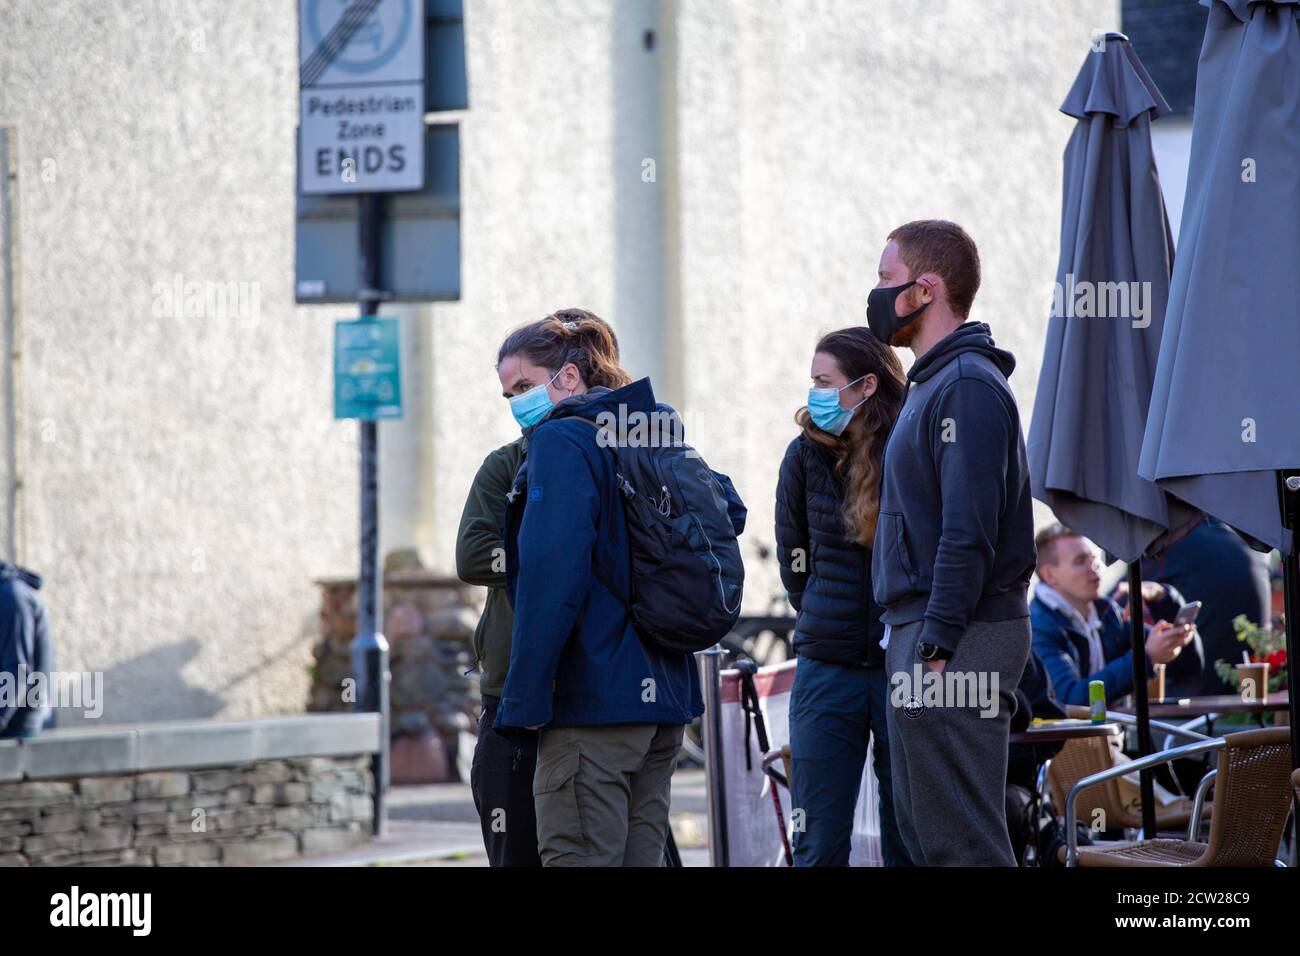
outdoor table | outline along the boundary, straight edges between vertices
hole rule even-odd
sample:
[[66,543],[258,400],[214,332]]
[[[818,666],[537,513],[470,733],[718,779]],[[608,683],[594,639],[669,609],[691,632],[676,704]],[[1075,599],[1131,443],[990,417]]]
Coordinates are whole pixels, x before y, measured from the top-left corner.
[[1047,744],[1060,743],[1075,739],[1116,736],[1123,732],[1121,725],[1113,722],[1094,723],[1090,721],[1066,719],[1037,725],[1031,724],[1026,730],[1009,733],[1009,744],[1026,744],[1030,746],[1035,769],[1034,777],[1033,810],[1034,831],[1031,835],[1035,865],[1041,865],[1038,826],[1042,810],[1042,782],[1051,763],[1050,758],[1040,759],[1038,747]]
[[[1230,694],[1185,698],[1152,699],[1148,706],[1150,718],[1191,718],[1216,714],[1258,714],[1287,711],[1289,707],[1289,693],[1284,690],[1270,693],[1262,700],[1247,700],[1236,694]],[[1134,712],[1131,706],[1109,708],[1119,713],[1130,714]]]
[[1066,720],[1053,723],[1046,723],[1036,726],[1032,725],[1024,730],[1010,733],[1009,744],[1039,744],[1061,742],[1076,739],[1103,736],[1116,736],[1122,732],[1122,727],[1117,723],[1112,722],[1094,723],[1087,721],[1075,721]]

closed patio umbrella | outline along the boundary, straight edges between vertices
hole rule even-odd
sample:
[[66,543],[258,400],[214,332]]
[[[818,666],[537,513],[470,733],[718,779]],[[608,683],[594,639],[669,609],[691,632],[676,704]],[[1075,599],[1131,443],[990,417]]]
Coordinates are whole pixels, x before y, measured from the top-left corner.
[[[1060,110],[1078,121],[1064,154],[1062,225],[1057,281],[1027,445],[1032,492],[1068,526],[1098,543],[1109,555],[1129,562],[1134,686],[1141,752],[1151,752],[1146,693],[1145,640],[1141,607],[1140,559],[1195,523],[1197,512],[1138,474],[1138,462],[1160,344],[1173,254],[1173,243],[1152,150],[1150,123],[1169,108],[1124,35],[1110,34],[1089,53]],[[1148,836],[1154,833],[1154,806],[1150,773],[1143,773],[1143,818]]]
[[[1296,553],[1296,511],[1300,490],[1300,238],[1300,0],[1200,0],[1211,8],[1198,68],[1191,155],[1183,220],[1139,471],[1190,504],[1225,521],[1261,547],[1280,549],[1284,557],[1288,665],[1293,672],[1300,565]],[[1295,680],[1291,681],[1292,760],[1298,762]]]
[[1152,151],[1150,123],[1169,109],[1126,38],[1110,33],[1101,48],[1091,51],[1060,110],[1078,120],[1065,152],[1060,256],[1053,305],[1027,444],[1033,495],[1051,507],[1063,523],[1085,534],[1114,557],[1130,562],[1159,549],[1171,534],[1195,522],[1197,513],[1138,473],[1138,463],[1161,338],[1174,246]]

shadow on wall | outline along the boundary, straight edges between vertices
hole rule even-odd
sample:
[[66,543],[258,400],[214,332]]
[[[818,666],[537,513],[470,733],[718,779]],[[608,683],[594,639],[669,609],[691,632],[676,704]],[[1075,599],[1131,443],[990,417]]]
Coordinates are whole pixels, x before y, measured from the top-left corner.
[[98,725],[136,721],[152,721],[214,717],[223,710],[226,701],[207,687],[190,684],[182,675],[182,670],[201,653],[202,646],[199,640],[191,638],[152,649],[102,671],[102,686],[86,687],[89,674],[83,678],[83,704],[91,701],[89,690],[102,695],[102,700],[94,702],[103,707],[99,718],[84,716],[90,707],[60,707],[55,710],[55,727],[91,730]]

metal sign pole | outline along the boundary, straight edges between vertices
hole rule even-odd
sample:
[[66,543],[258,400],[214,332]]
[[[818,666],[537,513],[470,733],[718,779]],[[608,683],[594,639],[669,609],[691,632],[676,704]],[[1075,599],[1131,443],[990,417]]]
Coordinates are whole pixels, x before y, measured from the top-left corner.
[[[386,827],[385,799],[390,773],[389,647],[382,633],[383,601],[378,538],[378,418],[401,418],[401,349],[397,320],[377,318],[378,304],[401,293],[418,301],[459,297],[458,149],[454,123],[428,131],[427,112],[468,108],[461,0],[298,0],[299,93],[298,186],[295,269],[297,301],[351,302],[351,291],[342,278],[352,273],[350,242],[339,237],[338,221],[356,214],[358,247],[357,293],[359,320],[335,322],[334,390],[335,419],[358,418],[360,444],[360,565],[357,583],[356,634],[350,646],[353,679],[358,683],[352,710],[379,714],[382,736],[374,761],[374,834],[381,835]],[[413,193],[408,204],[435,208],[416,218],[428,220],[421,238],[432,238],[432,244],[395,243],[390,256],[417,245],[423,250],[418,273],[432,273],[412,286],[400,261],[386,288],[380,289],[381,214],[396,219],[389,194]],[[426,143],[437,143],[437,161],[425,155]]]
[[[380,750],[373,759],[374,793],[373,834],[379,836],[384,832],[386,821],[385,801],[389,772],[389,666],[388,643],[381,632],[379,616],[382,611],[382,588],[378,570],[378,450],[377,421],[363,418],[360,423],[360,569],[357,588],[357,632],[351,646],[353,671],[361,683],[357,697],[356,710],[379,713],[381,728]],[[378,194],[366,193],[359,196],[359,249],[360,277],[358,303],[362,319],[373,319],[378,311],[379,263]]]

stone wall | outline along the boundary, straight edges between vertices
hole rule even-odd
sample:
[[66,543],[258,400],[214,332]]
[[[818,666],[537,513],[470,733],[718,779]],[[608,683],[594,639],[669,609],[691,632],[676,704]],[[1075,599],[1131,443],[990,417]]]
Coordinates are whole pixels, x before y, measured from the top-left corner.
[[373,782],[368,754],[348,757],[309,757],[264,761],[242,766],[0,784],[0,866],[53,865],[248,865],[341,850],[368,841],[371,831]]
[[[479,695],[472,636],[480,611],[482,589],[418,568],[387,570],[383,584],[382,631],[390,644],[390,691],[391,733],[394,739],[393,782],[440,782],[455,778],[462,735],[475,732]],[[321,637],[312,651],[315,658],[308,710],[314,712],[343,712],[352,706],[343,693],[345,680],[353,675],[349,648],[356,631],[356,585],[354,579],[330,579],[317,582],[321,588]]]
[[376,713],[278,718],[236,722],[196,721],[104,727],[93,732],[58,730],[29,739],[0,740],[0,866],[47,865],[247,865],[338,851],[368,841],[373,831],[373,757],[381,742],[379,717]]

